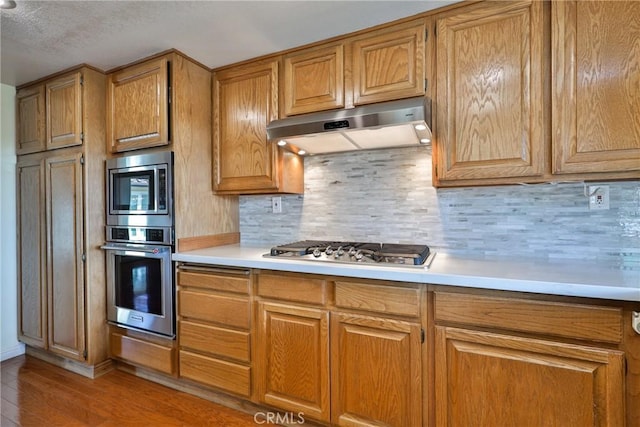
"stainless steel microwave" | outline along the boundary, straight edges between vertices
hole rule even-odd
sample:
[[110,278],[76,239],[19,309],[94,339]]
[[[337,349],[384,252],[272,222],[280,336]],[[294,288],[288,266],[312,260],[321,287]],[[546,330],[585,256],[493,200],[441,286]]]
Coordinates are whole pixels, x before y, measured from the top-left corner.
[[173,227],[173,151],[158,152],[130,155],[106,160],[107,204],[107,225],[114,226],[134,226],[143,227],[150,226]]

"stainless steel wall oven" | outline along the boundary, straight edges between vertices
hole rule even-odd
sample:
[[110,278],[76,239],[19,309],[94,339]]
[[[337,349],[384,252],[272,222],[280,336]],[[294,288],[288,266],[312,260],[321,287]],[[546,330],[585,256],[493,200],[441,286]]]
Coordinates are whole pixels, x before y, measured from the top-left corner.
[[108,160],[106,166],[107,190],[107,209],[106,244],[102,247],[106,252],[107,298],[107,318],[109,323],[171,337],[175,337],[174,267],[171,257],[174,250],[173,189],[172,185],[173,161],[172,151],[151,154],[131,155]]

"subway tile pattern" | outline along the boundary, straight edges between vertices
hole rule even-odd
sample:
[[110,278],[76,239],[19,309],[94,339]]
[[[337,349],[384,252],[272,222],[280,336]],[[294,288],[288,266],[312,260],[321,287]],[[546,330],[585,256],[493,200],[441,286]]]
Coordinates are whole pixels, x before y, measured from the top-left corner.
[[640,270],[640,181],[606,182],[610,190],[610,210],[590,212],[583,182],[444,189],[436,189],[432,186],[431,154],[430,147],[410,147],[307,157],[305,161],[305,195],[282,195],[282,213],[274,214],[271,210],[271,196],[240,196],[240,227],[242,244],[270,246],[305,239],[329,239],[397,243],[426,243],[436,251],[475,257],[511,257],[545,259],[562,261],[566,259],[593,260],[624,269]]

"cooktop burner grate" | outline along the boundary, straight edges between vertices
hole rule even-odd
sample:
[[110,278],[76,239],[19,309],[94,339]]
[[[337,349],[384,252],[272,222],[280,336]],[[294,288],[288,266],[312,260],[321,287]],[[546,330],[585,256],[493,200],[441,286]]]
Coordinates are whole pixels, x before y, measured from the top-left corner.
[[267,256],[274,257],[286,257],[312,260],[353,263],[368,263],[423,266],[431,254],[429,247],[425,245],[354,242],[327,241],[321,240],[304,240],[273,247]]

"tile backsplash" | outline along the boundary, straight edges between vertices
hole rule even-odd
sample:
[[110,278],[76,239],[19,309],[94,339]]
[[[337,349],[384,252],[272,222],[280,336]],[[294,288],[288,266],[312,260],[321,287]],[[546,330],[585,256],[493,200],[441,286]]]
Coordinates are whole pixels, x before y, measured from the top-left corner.
[[442,189],[434,189],[431,178],[431,152],[429,147],[411,147],[308,157],[305,161],[305,195],[282,195],[282,213],[272,214],[271,196],[240,196],[240,228],[242,244],[270,246],[305,239],[327,239],[398,243],[426,243],[435,251],[480,257],[509,256],[532,258],[595,260],[627,269],[640,269],[640,181],[605,182],[610,191],[610,210],[590,211],[583,182]]

